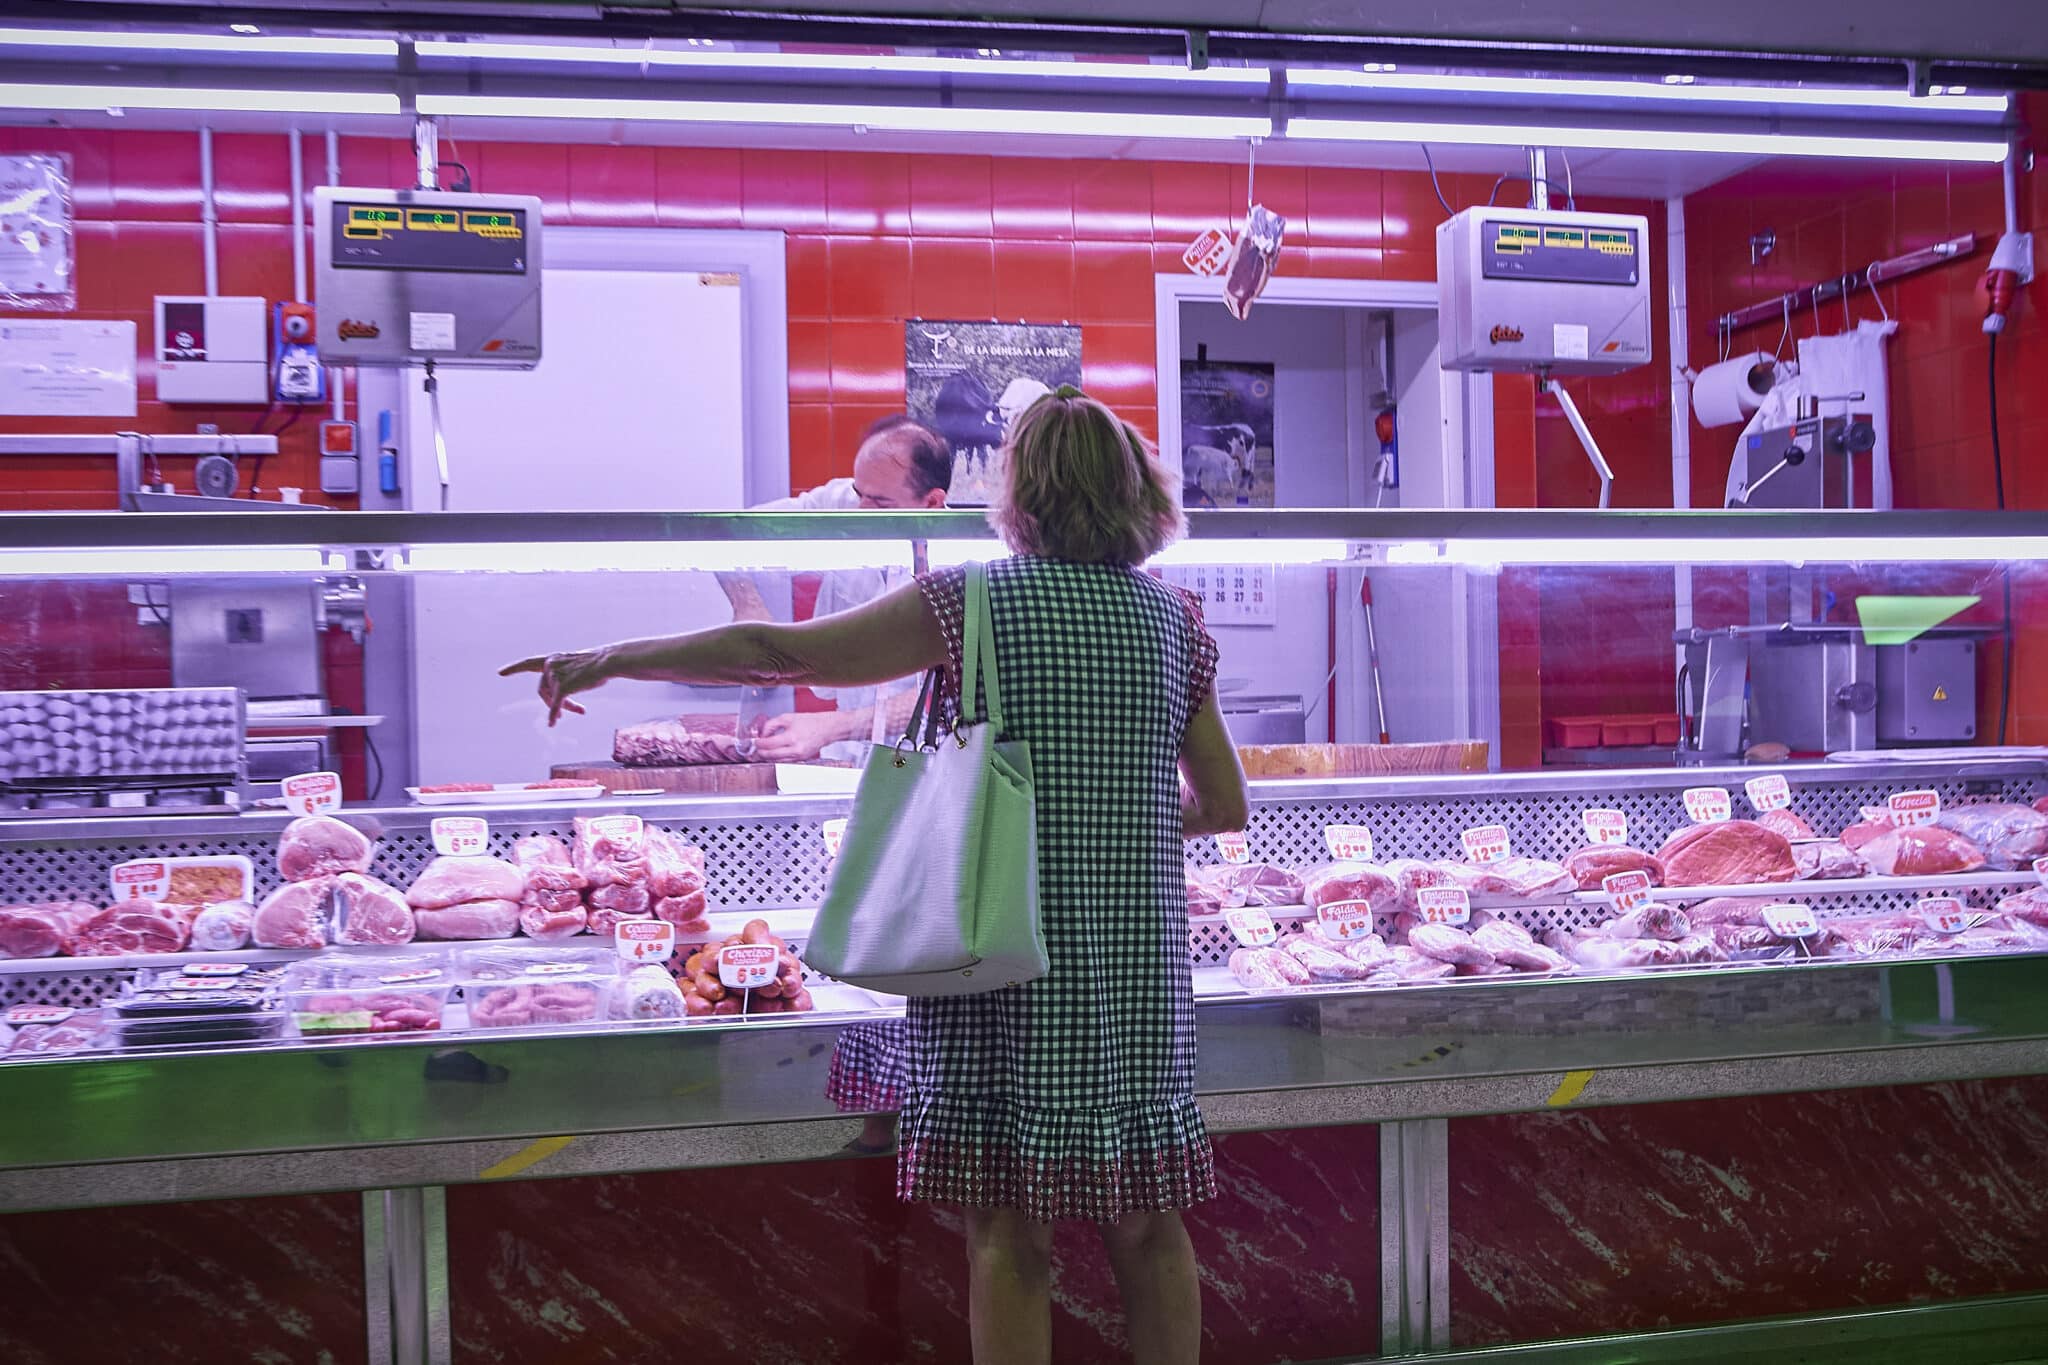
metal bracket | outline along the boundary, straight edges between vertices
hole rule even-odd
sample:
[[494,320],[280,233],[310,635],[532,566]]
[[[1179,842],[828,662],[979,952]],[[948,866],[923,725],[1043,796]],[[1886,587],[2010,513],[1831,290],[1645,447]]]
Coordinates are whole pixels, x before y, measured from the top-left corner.
[[1390,1357],[1450,1347],[1449,1299],[1448,1120],[1434,1118],[1390,1122],[1379,1125],[1381,1266],[1381,1352]]
[[365,1191],[363,1197],[366,1315],[370,1365],[450,1365],[452,1353],[444,1188],[432,1186]]
[[1606,509],[1610,506],[1613,473],[1597,442],[1568,392],[1551,377],[1545,375],[1538,378],[1538,391],[1549,393],[1556,398],[1595,470],[1600,482],[1599,508]]
[[1190,28],[1185,31],[1188,70],[1197,71],[1209,69],[1209,34],[1207,30]]

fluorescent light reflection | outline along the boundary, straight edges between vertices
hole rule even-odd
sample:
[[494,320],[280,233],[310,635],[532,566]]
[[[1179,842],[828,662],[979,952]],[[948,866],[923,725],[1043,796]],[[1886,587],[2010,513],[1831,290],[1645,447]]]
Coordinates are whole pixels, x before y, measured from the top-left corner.
[[1927,538],[1923,539],[1843,538],[1788,540],[1762,537],[1715,539],[1647,536],[1628,540],[1580,541],[1501,538],[1392,543],[1385,547],[1384,562],[1393,565],[1539,566],[1544,565],[1799,565],[1813,563],[1976,563],[2039,559],[2048,554],[2048,537]]
[[388,39],[321,37],[279,37],[156,32],[66,31],[0,27],[0,46],[26,46],[73,50],[215,53],[269,55],[353,56],[396,59],[398,42]]
[[306,114],[397,115],[402,107],[396,94],[314,90],[195,89],[114,85],[0,84],[0,108],[89,111],[119,108]]
[[1071,79],[1172,81],[1226,85],[1265,86],[1271,78],[1266,68],[1210,68],[1199,71],[1167,64],[1090,61],[990,59],[906,55],[760,52],[504,42],[422,41],[415,48],[422,59],[582,63],[633,66],[680,67],[713,70],[791,72],[922,73]]
[[144,547],[109,549],[35,549],[0,552],[0,578],[115,577],[142,579],[171,576],[270,573],[318,574],[346,569],[345,561],[328,562],[328,552],[315,547],[251,547]]
[[2004,95],[1912,95],[1903,91],[1837,88],[1724,85],[1613,80],[1461,75],[1389,74],[1326,69],[1287,69],[1289,86],[1445,93],[1499,94],[1525,97],[1638,99],[1680,103],[1733,103],[1840,108],[1878,108],[1922,112],[2004,112],[2008,102]]
[[1664,129],[1617,129],[1536,125],[1302,117],[1289,120],[1289,139],[1377,142],[1421,142],[1460,145],[1559,147],[1651,151],[1999,163],[2007,156],[2008,144],[2001,139],[1857,137],[1842,135],[1750,133],[1733,130],[1687,131]]
[[822,572],[911,566],[909,541],[811,540],[707,541],[568,543],[448,544],[413,546],[394,556],[390,568],[428,573],[725,572],[756,570]]

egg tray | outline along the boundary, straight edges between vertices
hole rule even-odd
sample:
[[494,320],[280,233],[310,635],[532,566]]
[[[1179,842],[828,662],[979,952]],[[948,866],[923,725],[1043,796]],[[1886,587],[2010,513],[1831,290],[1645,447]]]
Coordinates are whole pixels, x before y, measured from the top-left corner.
[[245,767],[246,717],[240,692],[232,688],[0,691],[0,783],[79,778],[161,778],[169,775],[239,775]]

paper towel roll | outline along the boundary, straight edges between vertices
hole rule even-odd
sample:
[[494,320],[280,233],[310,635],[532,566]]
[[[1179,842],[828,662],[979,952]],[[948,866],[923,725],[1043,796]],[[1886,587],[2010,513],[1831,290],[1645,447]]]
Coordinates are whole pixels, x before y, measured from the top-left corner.
[[1694,414],[1700,425],[1711,428],[1743,422],[1758,409],[1763,396],[1775,383],[1776,361],[1771,355],[1759,351],[1729,359],[1706,368],[1694,379],[1691,392]]

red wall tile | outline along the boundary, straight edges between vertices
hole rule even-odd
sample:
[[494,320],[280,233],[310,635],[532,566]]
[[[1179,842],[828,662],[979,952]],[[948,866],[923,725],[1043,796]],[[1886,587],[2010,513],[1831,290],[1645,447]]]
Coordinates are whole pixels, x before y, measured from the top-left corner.
[[994,317],[994,243],[987,239],[913,238],[910,245],[910,271],[913,314],[917,317],[962,320]]
[[835,319],[903,319],[911,310],[909,239],[836,236],[830,239],[828,256],[831,316]]
[[742,154],[738,149],[656,148],[655,193],[658,222],[665,227],[736,228],[742,226],[743,182]]
[[[994,233],[992,159],[987,157],[932,155],[910,158],[910,231],[916,236],[954,236],[988,238]],[[1067,223],[1071,226],[1071,201]]]
[[1156,329],[1150,322],[1134,325],[1096,325],[1083,328],[1083,387],[1109,406],[1144,405],[1156,394]]
[[172,132],[139,131],[117,135],[110,143],[109,173],[112,190],[111,215],[121,220],[200,221],[200,157],[197,135]]
[[1002,320],[1059,323],[1074,317],[1074,244],[1060,241],[1005,241],[995,256],[995,315]]
[[1073,163],[1073,196],[1074,236],[1078,239],[1150,242],[1153,236],[1151,184],[1144,167],[1127,162],[1107,161],[1078,161]]
[[748,228],[816,232],[827,227],[826,159],[814,153],[750,148],[743,153],[742,222]]
[[834,153],[826,158],[827,180],[826,188],[827,230],[835,234],[903,234],[911,229],[909,158],[897,154]]
[[831,326],[830,322],[792,319],[788,325],[788,362],[791,411],[806,404],[829,402],[831,397]]
[[570,147],[568,161],[569,218],[580,224],[611,226],[654,226],[662,221],[658,206],[659,181],[655,148],[596,146]]
[[1307,227],[1311,244],[1316,247],[1341,246],[1378,247],[1382,241],[1382,174],[1376,170],[1312,167],[1306,170]]
[[[872,404],[891,403],[900,406],[904,395],[904,328],[901,322],[838,322],[833,325],[831,348],[832,398],[834,403]],[[846,468],[838,472],[850,473],[852,448],[845,449]]]
[[1151,326],[1155,318],[1155,291],[1153,281],[1153,247],[1150,241],[1123,243],[1081,241],[1074,243],[1075,318],[1082,322],[1141,322]]
[[[1157,164],[1152,168],[1153,226],[1156,239],[1185,245],[1210,226],[1226,226],[1232,221],[1231,172],[1230,166],[1175,162]],[[1242,212],[1241,197],[1235,207]]]
[[1064,239],[1073,236],[1073,180],[1070,162],[1030,158],[991,159],[991,197],[994,232],[1000,238]]
[[573,212],[570,196],[570,147],[563,145],[517,143],[479,143],[462,147],[464,162],[471,170],[474,188],[484,192],[533,195],[541,198],[544,216],[551,220],[569,219]]

